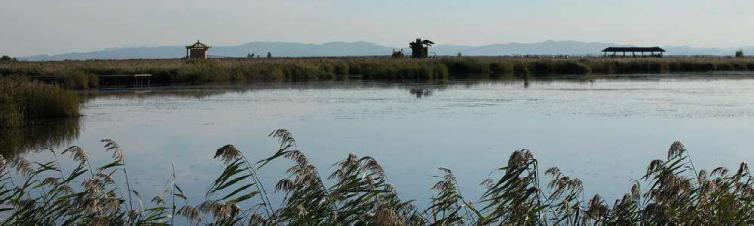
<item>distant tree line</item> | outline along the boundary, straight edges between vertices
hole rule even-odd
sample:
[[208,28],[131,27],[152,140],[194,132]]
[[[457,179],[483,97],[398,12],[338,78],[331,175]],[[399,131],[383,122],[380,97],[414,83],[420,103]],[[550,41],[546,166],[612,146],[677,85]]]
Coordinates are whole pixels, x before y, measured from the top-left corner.
[[[251,54],[247,54],[247,58],[260,58],[260,55],[256,55],[255,53],[249,53]],[[272,58],[272,56],[271,52],[268,52],[266,56],[268,58]]]
[[9,56],[7,55],[2,55],[4,56],[0,57],[0,61],[17,61],[17,59]]

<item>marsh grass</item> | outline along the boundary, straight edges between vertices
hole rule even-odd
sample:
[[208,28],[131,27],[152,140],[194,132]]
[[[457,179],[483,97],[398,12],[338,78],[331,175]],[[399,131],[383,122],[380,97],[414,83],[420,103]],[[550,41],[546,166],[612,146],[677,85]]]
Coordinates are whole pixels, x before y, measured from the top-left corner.
[[[539,225],[737,225],[754,223],[754,185],[747,165],[743,163],[734,171],[719,167],[709,172],[695,168],[685,147],[679,142],[672,143],[664,159],[652,161],[644,174],[623,197],[610,204],[598,195],[587,199],[584,195],[582,181],[565,175],[557,168],[550,168],[541,173],[537,159],[529,150],[514,150],[506,163],[481,183],[485,191],[477,203],[467,200],[458,188],[456,177],[450,169],[440,167],[440,174],[432,188],[431,202],[425,210],[418,210],[411,201],[400,200],[378,162],[370,157],[351,154],[333,165],[333,173],[321,176],[317,167],[311,164],[303,151],[299,150],[291,133],[285,130],[276,130],[269,135],[280,143],[269,157],[255,162],[249,161],[243,152],[230,144],[215,150],[214,156],[224,168],[210,184],[205,200],[194,205],[178,185],[173,171],[167,192],[151,199],[147,205],[140,193],[132,189],[127,177],[126,154],[113,140],[102,140],[105,151],[112,154],[112,161],[97,168],[92,167],[87,151],[79,147],[71,147],[59,153],[50,149],[55,161],[31,163],[19,157],[0,158],[0,204],[4,224],[19,225],[83,224],[106,225],[172,225],[176,216],[194,224],[229,225]],[[273,188],[264,188],[258,172],[271,162],[289,162],[289,167]],[[57,160],[59,155],[66,156],[76,162],[74,169],[64,169]],[[272,195],[282,197],[282,204],[273,206],[269,200]],[[114,178],[125,178],[125,183],[116,182]]]
[[462,78],[482,74],[486,74],[496,77],[500,76],[526,78],[545,77],[555,75],[572,75],[646,73],[693,72],[739,70],[754,70],[754,58],[695,57],[641,58],[527,58],[505,57],[442,57],[430,59],[395,59],[375,57],[346,57],[342,58],[284,58],[262,59],[213,59],[198,61],[168,60],[103,60],[44,62],[0,62],[0,75],[45,76],[57,77],[56,81],[68,88],[83,89],[98,87],[98,75],[119,74],[152,74],[152,84],[168,84],[246,83],[264,81],[344,80],[355,78],[373,80],[404,81],[446,81],[449,77]]
[[2,77],[0,80],[0,129],[20,128],[35,120],[44,119],[69,118],[79,116],[79,109],[80,101],[78,95],[72,92],[56,86],[30,81],[26,79],[18,77]]

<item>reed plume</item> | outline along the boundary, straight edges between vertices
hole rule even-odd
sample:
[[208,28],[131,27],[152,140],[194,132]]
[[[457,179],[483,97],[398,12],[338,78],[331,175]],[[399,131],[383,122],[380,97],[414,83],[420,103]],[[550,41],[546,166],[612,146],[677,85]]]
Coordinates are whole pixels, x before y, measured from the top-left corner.
[[[292,134],[286,130],[276,130],[269,135],[279,143],[269,157],[258,156],[261,161],[249,162],[244,152],[231,145],[222,146],[213,153],[223,167],[222,172],[212,181],[204,199],[194,205],[178,184],[174,169],[164,194],[153,197],[149,203],[143,203],[141,193],[130,188],[125,167],[125,151],[113,140],[103,139],[104,149],[112,155],[112,162],[93,168],[85,150],[75,146],[64,150],[62,154],[77,163],[70,169],[62,169],[57,159],[47,162],[30,162],[19,157],[12,159],[0,156],[0,208],[3,225],[170,225],[186,222],[197,225],[370,225],[609,225],[737,225],[754,223],[754,184],[748,165],[742,162],[734,171],[721,167],[709,171],[696,169],[685,146],[676,141],[665,151],[665,158],[651,161],[644,175],[620,198],[610,202],[597,194],[586,200],[582,181],[552,166],[542,174],[550,179],[540,184],[539,163],[530,150],[513,151],[507,162],[481,183],[485,191],[476,204],[463,195],[454,172],[447,168],[439,168],[440,174],[431,188],[434,192],[426,209],[418,210],[412,201],[402,201],[378,161],[371,157],[352,154],[332,165],[333,171],[326,177],[320,176],[320,171],[297,146]],[[269,194],[259,175],[272,162],[290,164]],[[120,186],[120,172],[124,175],[127,196]],[[273,206],[269,196],[276,196],[282,203]]]

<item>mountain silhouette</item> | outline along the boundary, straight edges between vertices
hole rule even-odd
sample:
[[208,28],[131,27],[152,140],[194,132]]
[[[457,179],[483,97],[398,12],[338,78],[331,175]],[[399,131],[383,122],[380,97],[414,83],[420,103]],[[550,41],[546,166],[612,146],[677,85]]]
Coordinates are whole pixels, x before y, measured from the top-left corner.
[[[269,52],[276,57],[326,57],[349,56],[389,56],[394,49],[402,49],[408,52],[408,47],[390,47],[368,42],[330,42],[318,44],[310,44],[291,42],[250,42],[245,44],[230,46],[214,46],[208,51],[211,58],[230,57],[246,57],[248,53],[264,57]],[[494,56],[517,55],[600,55],[601,50],[610,46],[632,46],[612,43],[568,41],[545,41],[534,43],[518,43],[496,44],[478,46],[456,45],[444,45],[440,43],[430,48],[430,55],[443,56],[454,56],[460,53],[465,56]],[[180,58],[185,55],[185,46],[157,46],[155,47],[140,47],[110,48],[96,51],[60,54],[54,55],[39,55],[23,57],[19,57],[20,60],[35,61],[110,59],[155,59]],[[660,46],[666,50],[668,55],[714,55],[718,56],[733,55],[736,49],[706,48],[697,48],[686,46]],[[754,52],[754,48],[744,48],[745,53]]]

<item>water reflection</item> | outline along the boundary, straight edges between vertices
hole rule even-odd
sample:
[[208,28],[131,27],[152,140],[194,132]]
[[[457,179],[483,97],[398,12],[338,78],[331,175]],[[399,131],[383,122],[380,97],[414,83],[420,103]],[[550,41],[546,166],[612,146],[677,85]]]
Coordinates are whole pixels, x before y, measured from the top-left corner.
[[[138,190],[144,194],[160,194],[167,175],[154,172],[171,172],[170,162],[175,162],[177,180],[185,184],[186,193],[196,195],[190,200],[202,200],[208,182],[214,179],[220,169],[216,161],[209,161],[217,148],[225,144],[233,144],[249,152],[252,159],[258,161],[277,146],[266,137],[272,129],[285,128],[295,132],[315,165],[328,166],[352,152],[374,157],[389,171],[390,179],[407,199],[417,199],[420,204],[428,203],[427,189],[433,185],[437,166],[454,169],[468,197],[480,197],[478,183],[486,178],[490,171],[505,164],[505,159],[512,150],[524,148],[534,150],[544,167],[557,166],[584,180],[586,191],[605,194],[609,198],[619,198],[633,179],[642,175],[641,167],[664,153],[669,142],[680,139],[693,148],[699,168],[712,168],[724,163],[752,162],[751,151],[754,128],[754,79],[733,80],[729,79],[706,80],[675,78],[661,75],[651,78],[576,80],[452,80],[445,83],[398,83],[354,81],[257,84],[243,87],[153,87],[147,90],[108,90],[87,94],[101,97],[85,104],[82,132],[75,144],[92,150],[92,159],[109,159],[111,154],[100,150],[102,138],[115,138],[128,152],[130,176],[139,180]],[[277,169],[263,172],[271,187],[288,165],[281,164]],[[16,150],[45,146],[52,142],[34,142]],[[14,139],[3,138],[21,147],[22,134],[16,134]],[[46,158],[29,153],[31,161]],[[417,102],[417,92],[424,98]],[[60,150],[69,144],[54,148]]]
[[407,89],[411,95],[419,98],[431,96],[435,91],[439,91],[456,85],[471,86],[492,82],[489,80],[464,80],[449,83],[445,82],[426,82],[408,83],[402,82],[398,83],[384,82],[360,81],[343,81],[331,82],[327,81],[305,82],[279,83],[264,83],[239,86],[221,85],[199,86],[185,86],[155,87],[135,89],[113,89],[82,91],[80,95],[82,99],[89,100],[101,98],[124,99],[146,99],[154,97],[169,97],[203,99],[230,93],[236,93],[241,94],[251,92],[269,90],[324,90],[341,89],[345,90],[362,89]]
[[66,144],[75,140],[79,137],[80,127],[80,118],[64,119],[55,120],[37,121],[21,129],[0,130],[0,154],[6,157],[23,153],[33,150],[38,150],[56,147]]
[[157,96],[162,97],[176,97],[200,99],[217,95],[221,95],[230,92],[242,92],[248,89],[238,87],[163,87],[131,89],[109,89],[84,91],[79,94],[85,100],[89,100],[99,98],[113,98],[117,99],[122,98],[148,98]]
[[277,83],[260,83],[244,85],[222,85],[154,87],[134,89],[110,89],[87,91],[81,92],[82,99],[91,100],[99,98],[122,99],[146,99],[154,97],[172,97],[192,99],[205,99],[230,93],[245,94],[243,93],[271,90],[324,90],[385,89],[402,89],[407,90],[409,94],[417,98],[424,98],[429,97],[447,89],[458,88],[470,88],[482,86],[499,85],[528,88],[532,85],[542,85],[552,83],[565,82],[582,83],[589,82],[593,84],[594,80],[557,79],[558,78],[531,80],[527,79],[487,78],[489,79],[474,79],[454,80],[438,82],[415,82],[411,83],[401,82],[381,82],[356,80],[352,81],[322,81]]
[[[154,97],[172,97],[192,99],[205,99],[230,93],[245,94],[243,93],[271,90],[328,90],[389,89],[406,89],[410,95],[419,98],[423,98],[435,95],[446,89],[484,87],[503,85],[507,87],[519,87],[526,89],[533,87],[540,87],[551,84],[571,83],[576,84],[588,84],[593,85],[600,82],[633,81],[659,81],[664,79],[683,80],[701,80],[706,78],[692,77],[682,74],[669,74],[661,76],[643,75],[597,76],[586,78],[552,77],[532,79],[502,78],[488,78],[453,80],[437,82],[381,82],[357,80],[345,81],[320,81],[298,82],[282,82],[260,83],[241,85],[219,85],[152,87],[133,89],[106,89],[80,92],[82,99],[91,100],[99,98],[122,99],[148,99]],[[750,79],[750,76],[736,75],[726,75],[725,79]],[[705,79],[720,79],[713,76]]]
[[432,95],[432,90],[428,89],[418,88],[414,88],[410,89],[410,91],[411,94],[416,96],[416,98],[418,98],[427,97]]

